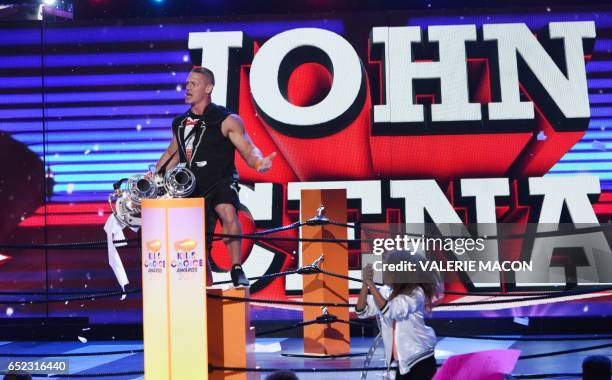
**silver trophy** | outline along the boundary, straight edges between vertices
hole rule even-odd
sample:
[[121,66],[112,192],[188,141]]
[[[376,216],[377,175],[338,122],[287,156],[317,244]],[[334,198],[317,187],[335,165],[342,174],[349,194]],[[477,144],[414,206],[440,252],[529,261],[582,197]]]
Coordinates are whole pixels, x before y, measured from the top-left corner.
[[164,187],[167,198],[184,198],[189,196],[195,190],[196,184],[196,179],[194,173],[186,167],[187,166],[183,163],[177,165],[166,173],[164,177]]
[[168,198],[181,198],[188,197],[194,190],[196,186],[196,179],[194,173],[187,168],[185,164],[180,164],[167,172],[163,177],[158,175],[153,176],[149,175],[135,175],[131,177],[122,179],[113,185],[114,189],[113,193],[109,194],[108,201],[112,212],[115,217],[124,227],[139,228],[141,225],[141,201],[145,199]]
[[139,227],[141,224],[141,201],[144,199],[153,199],[157,197],[158,189],[153,179],[144,175],[135,175],[129,178],[121,180],[114,184],[115,191],[109,195],[108,200],[111,210],[118,221],[126,226],[133,227]]

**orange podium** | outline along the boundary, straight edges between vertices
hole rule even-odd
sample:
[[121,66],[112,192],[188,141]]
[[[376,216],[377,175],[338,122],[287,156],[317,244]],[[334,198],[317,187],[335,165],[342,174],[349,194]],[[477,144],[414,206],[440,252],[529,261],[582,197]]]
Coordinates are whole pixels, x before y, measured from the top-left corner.
[[[348,324],[339,323],[313,324],[304,327],[304,353],[311,355],[344,355],[350,353],[350,333]],[[318,210],[321,206],[325,207],[325,215],[329,220],[346,223],[347,219],[347,198],[345,189],[322,189],[320,190],[301,190],[301,197],[300,220],[304,222],[318,214]],[[305,302],[342,303],[348,303],[349,295],[348,280],[319,273],[303,276],[303,298]],[[323,254],[325,259],[318,265],[323,270],[348,276],[348,245],[345,241],[341,243],[331,242],[302,242],[302,265],[308,265],[316,261]],[[327,224],[306,226],[301,227],[301,238],[324,238],[347,239],[347,232],[346,227]],[[321,307],[309,306],[304,306],[304,321],[314,320],[323,314]],[[343,320],[349,320],[349,309],[344,307],[330,307],[327,312]]]
[[[208,310],[211,317],[208,321],[209,353],[209,361],[213,366],[222,367],[255,368],[255,354],[254,350],[255,340],[255,331],[250,325],[250,310],[248,302],[208,297]],[[226,371],[216,370],[209,374],[210,380],[258,380],[261,376],[256,372]],[[249,290],[242,288],[236,289],[232,288],[227,290],[215,289],[208,289],[209,294],[243,298],[249,297]]]
[[205,274],[206,267],[205,250],[204,201],[201,197],[188,199],[159,199],[142,201],[142,281],[144,360],[145,379],[156,380],[208,379],[207,304]]

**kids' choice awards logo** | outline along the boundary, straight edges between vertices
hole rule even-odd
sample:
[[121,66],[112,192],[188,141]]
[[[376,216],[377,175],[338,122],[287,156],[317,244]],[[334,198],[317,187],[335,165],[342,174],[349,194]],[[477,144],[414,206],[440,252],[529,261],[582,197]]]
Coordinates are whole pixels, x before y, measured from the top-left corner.
[[203,256],[198,254],[196,250],[197,246],[197,242],[189,238],[177,241],[174,244],[175,254],[169,265],[178,273],[198,273],[199,269],[204,267],[204,260]]
[[161,252],[161,242],[159,239],[155,239],[146,242],[147,254],[143,261],[144,269],[149,273],[161,273],[166,267],[166,260],[162,257]]

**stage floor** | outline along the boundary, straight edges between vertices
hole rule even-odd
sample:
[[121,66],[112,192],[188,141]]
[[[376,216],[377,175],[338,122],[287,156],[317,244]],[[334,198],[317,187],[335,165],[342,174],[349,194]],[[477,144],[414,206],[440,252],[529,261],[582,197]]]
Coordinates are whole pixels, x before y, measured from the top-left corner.
[[[280,354],[303,354],[303,343],[301,339],[293,338],[258,338],[256,342],[256,353],[257,367],[266,368],[358,368],[363,366],[364,356],[359,356],[347,358],[321,359],[286,357]],[[565,341],[518,341],[514,340],[502,341],[441,338],[436,347],[436,357],[439,364],[452,355],[485,350],[510,348],[522,350],[521,355],[527,355],[575,349],[583,347],[603,345],[611,340]],[[0,354],[15,353],[23,354],[50,353],[57,354],[138,350],[143,348],[142,341],[90,341],[86,343],[77,340],[57,342],[0,342]],[[601,355],[612,356],[612,348],[608,347],[588,351],[518,361],[513,374],[521,375],[551,373],[561,374],[580,373],[582,360],[588,355]],[[120,354],[70,357],[69,364],[71,374],[98,374],[120,372],[143,371],[143,353]],[[299,379],[319,379],[323,378],[344,379],[359,379],[360,371],[332,373],[298,373]],[[366,353],[374,338],[358,338],[351,338],[352,353]],[[377,351],[370,366],[380,367],[384,366],[382,345]],[[129,376],[102,376],[95,379],[144,379],[144,375],[131,375]],[[382,372],[370,372],[368,379],[380,379]],[[562,379],[579,378],[570,376],[554,377]],[[266,374],[262,373],[262,380]]]

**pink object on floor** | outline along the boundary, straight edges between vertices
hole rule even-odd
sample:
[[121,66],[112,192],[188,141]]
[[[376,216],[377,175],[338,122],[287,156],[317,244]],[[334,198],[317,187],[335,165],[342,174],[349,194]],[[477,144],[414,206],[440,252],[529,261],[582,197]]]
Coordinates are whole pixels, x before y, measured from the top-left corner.
[[503,380],[505,374],[511,373],[520,355],[520,350],[506,349],[494,350],[483,351],[453,356],[447,359],[442,366],[438,370],[432,380]]

